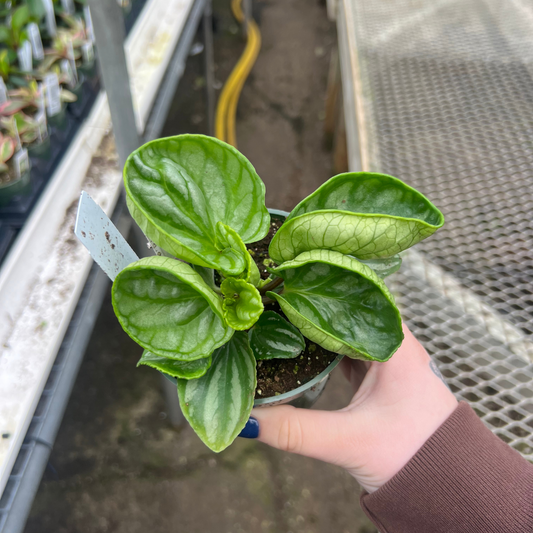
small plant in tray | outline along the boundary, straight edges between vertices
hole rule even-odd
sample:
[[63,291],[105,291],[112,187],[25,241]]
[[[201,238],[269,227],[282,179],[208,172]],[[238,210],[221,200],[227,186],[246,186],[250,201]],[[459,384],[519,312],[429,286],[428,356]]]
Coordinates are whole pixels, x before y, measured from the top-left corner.
[[399,253],[434,233],[444,222],[441,212],[421,194],[394,177],[373,173],[345,173],[332,178],[298,204],[286,218],[270,215],[265,205],[265,186],[248,160],[234,148],[213,138],[196,135],[183,135],[149,142],[130,155],[123,172],[129,210],[144,233],[163,254],[139,260],[121,271],[113,283],[112,300],[116,315],[126,333],[145,349],[139,364],[150,366],[176,379],[182,412],[201,439],[214,451],[222,451],[236,438],[248,419],[255,397],[267,394],[257,390],[258,368],[263,383],[279,381],[276,370],[286,364],[297,377],[313,361],[313,374],[301,378],[308,380],[328,366],[336,354],[371,361],[387,361],[399,347],[403,338],[400,314],[382,278],[400,267]]

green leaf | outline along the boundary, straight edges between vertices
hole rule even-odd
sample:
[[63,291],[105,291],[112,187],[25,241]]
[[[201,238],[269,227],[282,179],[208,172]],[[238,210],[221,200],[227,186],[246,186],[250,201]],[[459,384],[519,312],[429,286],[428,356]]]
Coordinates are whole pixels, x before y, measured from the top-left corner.
[[177,260],[156,256],[152,256],[133,263],[120,272],[113,283],[112,294],[112,301],[116,316],[127,334],[145,349],[157,355],[180,360],[193,360],[207,357],[216,348],[224,344],[231,338],[233,331],[225,325],[221,299],[205,284],[200,275],[193,271],[190,266]]
[[36,22],[38,22],[44,17],[46,13],[44,5],[42,0],[26,0],[27,4],[29,8],[31,18]]
[[206,267],[202,267],[197,265],[190,265],[192,269],[200,275],[205,283],[210,288],[214,291],[220,293],[220,288],[216,286],[215,279],[214,274],[215,276],[215,271],[212,269]]
[[250,328],[260,317],[264,309],[261,296],[258,290],[252,285],[242,280],[231,278],[227,278],[221,284],[220,288],[225,298],[223,302],[224,316],[227,324],[235,330],[245,330]]
[[13,156],[15,148],[15,143],[12,137],[6,136],[2,136],[0,143],[0,162],[4,163],[10,159]]
[[18,33],[25,24],[29,21],[30,15],[29,9],[27,5],[23,5],[14,11],[11,22],[11,26],[14,32],[14,33]]
[[227,276],[235,276],[242,273],[246,265],[241,258],[237,260],[234,248],[222,250],[217,245],[216,223],[221,222],[234,230],[245,243],[258,241],[266,235],[269,227],[270,217],[265,206],[265,186],[248,160],[233,147],[216,139],[200,135],[182,135],[149,142],[130,155],[124,168],[124,180],[130,212],[145,234],[155,243],[177,257],[191,263],[220,270]]
[[324,250],[316,250],[309,252],[305,252],[292,261],[284,263],[277,270],[277,274],[284,278],[284,290],[281,295],[273,292],[266,293],[272,298],[276,299],[291,322],[301,331],[304,336],[328,350],[357,359],[387,361],[399,347],[403,339],[401,319],[392,296],[383,282],[370,268],[353,258],[336,252]]
[[391,257],[378,259],[361,260],[362,263],[370,267],[379,277],[383,279],[388,276],[399,270],[402,263],[402,258],[397,254]]
[[213,451],[220,452],[232,443],[246,424],[253,406],[256,384],[256,365],[254,356],[250,348],[247,334],[237,332],[226,345],[215,351],[211,367],[203,377],[193,380],[178,379],[178,391],[181,409],[185,417],[202,441]]
[[1,43],[5,43],[9,42],[11,38],[11,34],[10,30],[7,26],[3,25],[0,25],[0,41]]
[[204,375],[211,365],[212,361],[211,356],[204,358],[191,361],[181,361],[159,356],[145,350],[136,366],[147,365],[165,374],[175,377],[185,379],[196,379]]
[[273,311],[266,311],[261,316],[254,326],[249,332],[250,345],[257,360],[272,359],[284,359],[297,357],[305,348],[305,341],[298,329],[277,313]]
[[251,256],[245,244],[237,233],[231,228],[219,221],[216,226],[216,241],[219,248],[225,251],[231,249],[244,261],[245,266],[238,278],[243,279],[255,286],[259,285],[260,277],[260,273],[255,262]]
[[362,172],[341,174],[332,178],[296,206],[274,237],[269,248],[269,255],[279,263],[292,259],[302,252],[317,249],[328,249],[355,256],[361,260],[391,256],[410,247],[434,233],[445,222],[442,213],[423,195],[396,178],[382,174]]

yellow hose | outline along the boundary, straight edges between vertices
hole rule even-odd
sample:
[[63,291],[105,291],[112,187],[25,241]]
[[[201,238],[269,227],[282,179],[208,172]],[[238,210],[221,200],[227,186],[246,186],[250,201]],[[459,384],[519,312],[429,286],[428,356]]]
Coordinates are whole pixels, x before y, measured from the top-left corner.
[[[245,49],[239,60],[227,80],[221,92],[216,111],[215,130],[215,136],[219,139],[227,142],[235,147],[237,147],[235,126],[235,122],[238,100],[244,84],[258,55],[261,44],[261,38],[259,29],[253,18],[248,21],[247,42]],[[244,20],[244,15],[241,8],[241,0],[232,0],[231,6],[234,15],[238,22],[242,23]]]

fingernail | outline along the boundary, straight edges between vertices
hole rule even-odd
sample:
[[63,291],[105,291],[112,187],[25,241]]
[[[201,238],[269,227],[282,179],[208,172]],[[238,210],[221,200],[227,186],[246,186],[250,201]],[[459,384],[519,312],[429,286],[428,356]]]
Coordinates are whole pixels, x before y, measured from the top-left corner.
[[259,425],[258,421],[254,418],[250,417],[244,428],[238,436],[243,438],[254,439],[258,437],[259,433]]

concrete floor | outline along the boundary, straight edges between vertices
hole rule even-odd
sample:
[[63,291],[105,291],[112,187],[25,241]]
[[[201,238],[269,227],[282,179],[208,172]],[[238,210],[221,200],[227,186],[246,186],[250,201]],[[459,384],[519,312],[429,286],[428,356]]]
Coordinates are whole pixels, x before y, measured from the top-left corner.
[[[310,459],[281,453],[256,442],[240,439],[219,455],[207,449],[188,426],[178,431],[169,424],[158,374],[147,368],[134,367],[142,351],[121,331],[108,299],[104,303],[89,346],[46,473],[40,486],[25,533],[165,533],[169,532],[268,533],[376,533],[359,508],[357,483],[341,469]],[[238,124],[239,149],[250,159],[267,185],[267,206],[288,210],[331,176],[331,154],[323,148],[322,119],[329,55],[336,38],[334,25],[327,21],[325,7],[314,0],[266,0],[255,4],[263,39],[262,51],[239,103]],[[202,97],[203,82],[200,56],[191,57],[163,135],[207,131]],[[215,0],[216,25],[216,78],[224,81],[243,46],[225,0]],[[345,405],[351,394],[340,373],[335,373],[317,407],[331,410]]]

